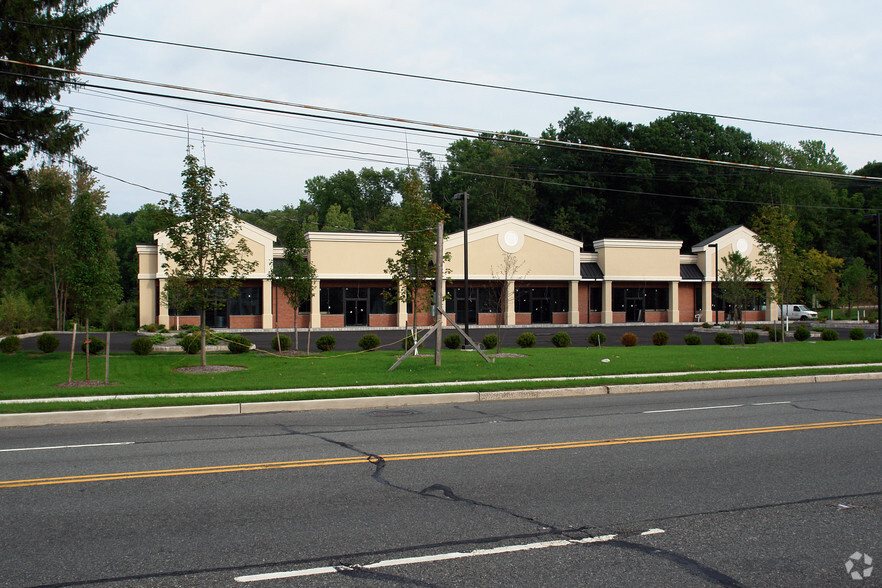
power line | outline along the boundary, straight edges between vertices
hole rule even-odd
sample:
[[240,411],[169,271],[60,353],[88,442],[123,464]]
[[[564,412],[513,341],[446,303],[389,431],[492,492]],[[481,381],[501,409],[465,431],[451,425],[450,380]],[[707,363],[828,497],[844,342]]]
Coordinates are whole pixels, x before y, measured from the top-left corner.
[[[91,72],[87,72],[0,58],[2,62],[76,75],[85,75],[140,85],[153,86],[250,102],[258,102],[284,107],[318,111],[328,113],[323,115],[282,110],[245,104],[235,104],[183,96],[104,86],[78,81],[69,83],[76,86],[97,88],[114,91],[261,111],[334,120],[354,121],[337,117],[330,114],[360,117],[366,119],[363,124],[408,130],[416,126],[424,132],[471,138],[477,135],[495,136],[499,140],[505,139],[515,142],[526,142],[530,144],[542,144],[653,159],[677,161],[765,172],[787,174],[809,177],[818,177],[848,179],[860,178],[869,181],[882,182],[882,178],[825,172],[714,160],[578,143],[506,133],[495,133],[486,130],[386,116],[276,100],[135,79]],[[7,75],[40,78],[7,72],[0,72]]]
[[212,52],[330,68],[448,84],[564,99],[662,112],[690,114],[727,120],[793,128],[876,137],[882,137],[882,133],[837,128],[769,120],[757,118],[701,112],[629,102],[595,98],[549,91],[535,90],[510,86],[453,79],[441,77],[325,62],[238,50],[234,50],[179,42],[166,41],[135,36],[93,31],[87,31],[45,24],[24,22],[11,19],[2,19],[7,22],[22,25],[57,29],[125,40]]

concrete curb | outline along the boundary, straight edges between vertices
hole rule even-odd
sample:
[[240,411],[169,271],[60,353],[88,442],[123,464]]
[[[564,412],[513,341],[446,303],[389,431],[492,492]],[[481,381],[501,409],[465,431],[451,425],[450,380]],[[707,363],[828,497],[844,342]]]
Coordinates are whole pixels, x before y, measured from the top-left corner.
[[533,399],[676,391],[823,383],[842,381],[859,381],[882,380],[882,372],[874,373],[826,374],[807,376],[633,384],[483,392],[454,392],[450,393],[389,396],[379,396],[293,401],[217,404],[174,407],[159,407],[14,414],[0,414],[0,428],[166,419],[321,410],[368,409],[384,409],[400,407],[507,400],[526,400]]

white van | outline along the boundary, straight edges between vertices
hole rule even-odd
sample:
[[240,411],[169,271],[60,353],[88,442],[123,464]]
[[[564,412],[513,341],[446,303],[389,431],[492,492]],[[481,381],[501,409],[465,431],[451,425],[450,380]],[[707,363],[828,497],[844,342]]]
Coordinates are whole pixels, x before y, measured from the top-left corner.
[[810,310],[807,306],[799,304],[786,304],[782,306],[782,317],[793,320],[816,320],[818,316],[817,312]]

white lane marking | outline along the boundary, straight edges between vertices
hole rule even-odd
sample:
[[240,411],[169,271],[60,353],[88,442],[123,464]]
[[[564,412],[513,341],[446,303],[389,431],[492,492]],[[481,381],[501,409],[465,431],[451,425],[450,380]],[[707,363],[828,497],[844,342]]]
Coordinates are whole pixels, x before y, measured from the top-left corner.
[[643,414],[665,413],[672,412],[697,411],[702,410],[724,409],[729,408],[743,407],[743,404],[736,405],[729,405],[713,406],[697,407],[670,409],[656,410],[644,411]]
[[34,451],[49,450],[70,449],[117,446],[130,445],[136,442],[117,442],[115,443],[104,443],[86,444],[74,445],[52,446],[18,448],[0,449],[0,452],[13,452]]
[[792,402],[790,401],[779,401],[775,402],[753,403],[752,406],[766,406],[773,405],[792,404]]
[[[450,552],[431,555],[392,559],[358,566],[330,566],[270,573],[241,576],[235,578],[235,582],[244,583],[329,574],[360,569],[374,569],[397,566],[450,560],[518,552],[555,547],[561,547],[584,544],[607,542],[614,539],[619,535],[612,534],[578,539],[565,539],[484,549],[478,549],[467,552]],[[651,535],[665,533],[663,529],[651,529],[640,534]]]

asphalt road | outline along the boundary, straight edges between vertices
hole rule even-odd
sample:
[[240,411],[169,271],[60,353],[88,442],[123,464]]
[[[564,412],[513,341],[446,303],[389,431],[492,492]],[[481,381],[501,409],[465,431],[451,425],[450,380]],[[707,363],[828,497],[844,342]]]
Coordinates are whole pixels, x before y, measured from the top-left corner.
[[[617,324],[611,325],[554,326],[550,325],[538,326],[508,327],[501,330],[502,347],[516,347],[516,339],[521,333],[529,331],[536,335],[538,347],[552,347],[551,338],[556,332],[563,331],[568,333],[574,346],[587,346],[588,336],[593,332],[599,330],[607,334],[607,346],[621,346],[620,339],[625,332],[633,332],[639,337],[638,345],[651,345],[652,334],[659,330],[666,331],[670,337],[668,345],[684,345],[684,335],[694,333],[694,325]],[[316,352],[315,340],[322,334],[330,334],[336,338],[336,349],[342,351],[359,350],[358,341],[366,333],[378,334],[383,345],[402,340],[404,336],[404,329],[386,329],[336,330],[308,331],[301,329],[298,333],[301,349]],[[130,344],[138,334],[125,332],[111,333],[110,346],[112,353],[131,353]],[[275,333],[271,331],[241,332],[260,349],[269,350]],[[477,343],[488,333],[497,333],[494,327],[474,327],[470,327],[470,335]],[[55,333],[60,341],[59,351],[70,350],[72,333]],[[27,351],[37,351],[36,337],[26,336],[22,341],[22,348]],[[849,330],[855,325],[838,325],[833,328],[839,333],[841,339],[847,339]],[[712,345],[715,333],[699,332],[703,345]],[[76,348],[78,352],[85,335],[77,333]],[[872,325],[863,325],[864,330],[871,336],[874,332]],[[434,337],[424,345],[426,349],[434,349]],[[451,328],[444,328],[444,336],[456,332]],[[106,333],[92,334],[106,341]],[[293,330],[281,331],[293,339]],[[766,339],[763,333],[761,341]]]
[[863,586],[880,584],[879,567],[858,585],[849,573],[867,574],[865,554],[882,562],[882,398],[878,382],[853,383],[500,402],[387,410],[318,412],[0,430],[0,535],[2,550],[1,586],[235,586],[252,579],[255,586],[576,586]]

